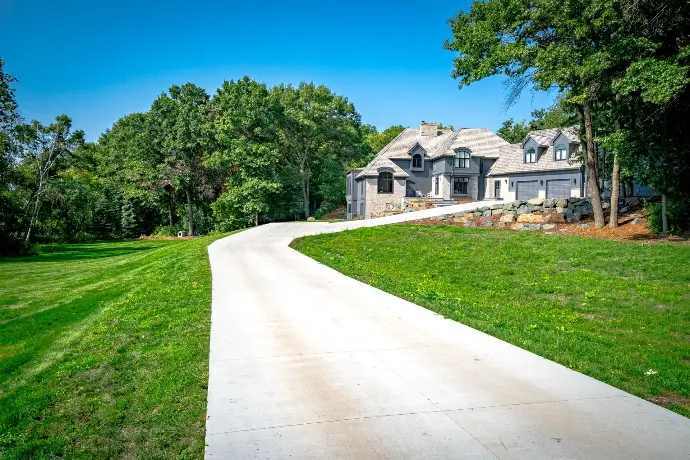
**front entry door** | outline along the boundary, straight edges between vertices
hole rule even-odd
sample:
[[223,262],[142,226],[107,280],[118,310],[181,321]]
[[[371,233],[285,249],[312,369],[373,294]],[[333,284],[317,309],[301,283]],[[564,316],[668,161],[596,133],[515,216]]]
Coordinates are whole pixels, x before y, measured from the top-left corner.
[[495,199],[499,199],[500,197],[501,186],[501,182],[500,180],[496,180],[495,182],[494,180],[494,197]]

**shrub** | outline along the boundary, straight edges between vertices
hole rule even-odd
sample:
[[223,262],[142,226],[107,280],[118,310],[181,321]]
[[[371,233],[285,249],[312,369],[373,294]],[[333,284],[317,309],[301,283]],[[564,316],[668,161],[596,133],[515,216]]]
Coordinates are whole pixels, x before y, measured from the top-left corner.
[[[667,209],[668,229],[670,234],[678,235],[687,234],[690,230],[690,206],[687,205],[687,201],[682,199],[668,200]],[[662,233],[662,217],[661,212],[662,206],[660,200],[649,200],[645,202],[644,207],[648,217],[647,219],[649,228],[655,233]]]

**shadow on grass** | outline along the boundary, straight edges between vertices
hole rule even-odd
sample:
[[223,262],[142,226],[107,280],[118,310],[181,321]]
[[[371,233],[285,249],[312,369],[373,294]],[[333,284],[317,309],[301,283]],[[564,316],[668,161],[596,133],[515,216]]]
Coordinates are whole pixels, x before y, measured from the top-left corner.
[[60,262],[74,260],[86,260],[97,259],[120,256],[159,248],[161,245],[142,244],[137,241],[131,242],[100,242],[81,244],[48,244],[40,245],[40,255],[9,258],[0,258],[0,262],[6,263],[39,262]]

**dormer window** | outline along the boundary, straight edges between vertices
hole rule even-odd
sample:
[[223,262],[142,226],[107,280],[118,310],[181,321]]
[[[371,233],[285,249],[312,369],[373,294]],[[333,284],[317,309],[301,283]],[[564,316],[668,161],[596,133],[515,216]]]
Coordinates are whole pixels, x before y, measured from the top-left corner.
[[535,163],[537,160],[536,152],[534,148],[530,147],[525,152],[525,163]]
[[417,153],[413,155],[412,160],[412,168],[419,169],[423,168],[422,167],[422,158],[421,154]]
[[454,168],[462,169],[470,168],[470,153],[465,150],[460,150],[456,152],[454,160]]
[[567,148],[565,144],[559,144],[556,146],[555,153],[555,160],[566,160],[568,157],[568,152]]

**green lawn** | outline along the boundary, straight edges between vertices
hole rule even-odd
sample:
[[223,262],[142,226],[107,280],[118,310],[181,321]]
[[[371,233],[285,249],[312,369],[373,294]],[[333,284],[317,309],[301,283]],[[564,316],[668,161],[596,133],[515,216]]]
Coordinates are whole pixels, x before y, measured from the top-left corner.
[[606,241],[594,239],[443,226],[397,225],[306,237],[293,242],[293,248],[343,273],[600,380],[690,417],[690,246]]
[[213,238],[207,237],[188,241],[153,240],[46,246],[42,256],[16,259],[0,259],[0,458],[42,458],[46,457],[93,458],[199,458],[203,456],[210,315],[210,272],[206,250]]

